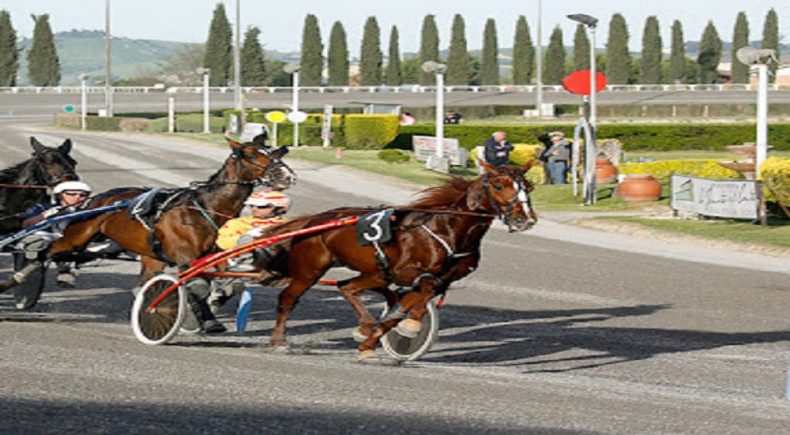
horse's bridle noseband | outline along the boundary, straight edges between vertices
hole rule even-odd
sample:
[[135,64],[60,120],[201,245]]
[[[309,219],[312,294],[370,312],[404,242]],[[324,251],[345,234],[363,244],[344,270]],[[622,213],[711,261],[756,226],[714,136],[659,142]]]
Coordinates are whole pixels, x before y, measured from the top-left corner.
[[[490,174],[485,174],[482,179],[483,190],[487,201],[493,209],[497,217],[510,227],[510,223],[506,219],[511,218],[517,205],[525,205],[530,210],[532,209],[529,194],[528,187],[525,180],[521,177],[511,177],[515,186],[517,187],[517,191],[512,200],[508,202],[506,206],[502,207],[493,199],[490,190]],[[524,199],[518,198],[523,191]],[[526,219],[530,219],[529,214]]]
[[[242,171],[254,180],[248,184],[268,184],[263,178],[272,176],[266,174],[274,174],[276,169],[283,169],[292,174],[294,174],[293,170],[284,162],[280,159],[273,156],[270,150],[266,148],[255,146],[256,150],[264,154],[268,158],[269,163],[265,165],[261,165],[246,155],[239,149],[234,149],[232,155],[235,160],[239,165]],[[245,162],[253,167],[261,169],[262,173],[258,176],[244,164]]]

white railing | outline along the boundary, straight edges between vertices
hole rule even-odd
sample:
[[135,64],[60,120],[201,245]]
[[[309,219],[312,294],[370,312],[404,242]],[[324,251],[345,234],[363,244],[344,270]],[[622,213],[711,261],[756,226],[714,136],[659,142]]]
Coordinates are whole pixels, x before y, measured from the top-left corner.
[[[726,91],[754,91],[755,87],[749,84],[636,84],[634,85],[608,85],[604,90],[612,92],[666,92],[689,91],[721,92]],[[435,93],[436,86],[404,85],[396,87],[382,85],[380,86],[316,86],[299,87],[300,93],[349,93],[353,92],[364,93]],[[445,92],[500,93],[531,93],[537,90],[537,85],[456,86],[445,86]],[[166,88],[162,86],[120,86],[112,88],[114,93],[123,94],[174,92],[184,94],[202,94],[203,86],[183,86]],[[0,94],[78,94],[82,89],[78,86],[38,87],[33,86],[0,87]],[[247,94],[292,93],[292,87],[242,87],[242,91]],[[544,85],[541,89],[545,92],[565,92],[564,87],[557,85]],[[235,88],[228,86],[209,88],[211,93],[232,93]],[[93,94],[103,94],[106,88],[102,86],[88,86],[87,92]],[[770,83],[769,90],[777,90],[788,89],[788,87]]]

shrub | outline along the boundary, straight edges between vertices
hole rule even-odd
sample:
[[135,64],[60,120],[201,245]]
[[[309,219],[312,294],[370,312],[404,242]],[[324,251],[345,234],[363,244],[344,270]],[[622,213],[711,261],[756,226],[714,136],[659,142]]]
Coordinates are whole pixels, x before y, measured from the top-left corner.
[[151,121],[148,125],[147,130],[153,133],[162,133],[167,132],[168,126],[168,117],[158,118]]
[[410,156],[403,151],[396,149],[386,149],[378,152],[377,157],[389,163],[401,163],[406,162],[410,160]]
[[122,118],[116,117],[108,117],[90,116],[86,117],[87,130],[100,131],[120,131],[119,125]]
[[543,149],[544,145],[542,144],[514,144],[514,150],[510,154],[510,160],[514,163],[519,164],[523,164],[530,160],[538,158],[538,153]]
[[54,122],[56,126],[61,127],[77,128],[77,129],[81,128],[81,119],[80,115],[72,113],[56,113]]
[[761,165],[761,176],[765,183],[770,189],[766,189],[766,199],[779,202],[786,206],[790,206],[790,159],[775,157],[770,157]]
[[124,132],[140,132],[147,131],[151,120],[144,118],[122,118],[119,124],[120,130]]
[[717,179],[725,179],[740,178],[741,176],[738,172],[725,168],[717,163],[716,160],[700,159],[688,159],[686,160],[668,160],[652,162],[638,163],[625,163],[618,166],[618,172],[623,175],[632,174],[647,174],[651,175],[660,181],[665,182],[669,180],[671,174],[684,175]]
[[398,115],[364,114],[362,115],[345,115],[345,136],[346,144],[349,149],[381,149],[388,145],[395,139],[399,132],[400,125]]

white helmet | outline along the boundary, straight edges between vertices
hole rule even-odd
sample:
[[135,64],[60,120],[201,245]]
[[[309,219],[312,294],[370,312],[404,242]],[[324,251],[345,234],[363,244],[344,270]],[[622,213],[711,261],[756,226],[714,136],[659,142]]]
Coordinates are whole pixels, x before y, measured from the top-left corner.
[[81,191],[89,193],[93,191],[88,184],[80,181],[65,181],[67,182],[62,182],[56,185],[53,190],[53,194],[58,195],[65,191]]
[[245,202],[246,205],[257,206],[270,206],[282,209],[286,212],[290,207],[292,202],[290,198],[287,194],[277,191],[256,191],[249,196]]

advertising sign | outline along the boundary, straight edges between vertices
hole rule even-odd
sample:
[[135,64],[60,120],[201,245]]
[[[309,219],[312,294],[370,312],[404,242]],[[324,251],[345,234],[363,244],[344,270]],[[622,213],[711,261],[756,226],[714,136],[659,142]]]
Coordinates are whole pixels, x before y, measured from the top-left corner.
[[[444,138],[443,143],[443,157],[449,160],[450,165],[457,166],[465,166],[466,162],[466,150],[460,147],[458,139],[448,138]],[[412,137],[413,143],[413,149],[415,154],[415,158],[419,161],[427,161],[429,157],[436,154],[436,137],[430,136],[415,136]]]
[[742,219],[756,219],[760,218],[761,186],[760,181],[744,180],[722,180],[701,178],[677,175],[672,175],[671,184],[671,205],[674,210],[692,212],[707,216]]

